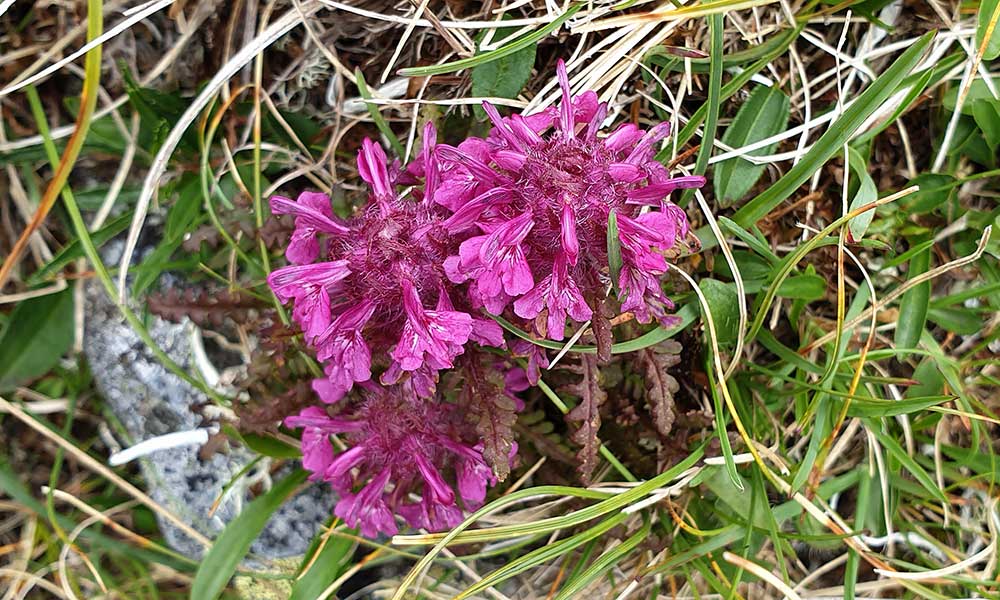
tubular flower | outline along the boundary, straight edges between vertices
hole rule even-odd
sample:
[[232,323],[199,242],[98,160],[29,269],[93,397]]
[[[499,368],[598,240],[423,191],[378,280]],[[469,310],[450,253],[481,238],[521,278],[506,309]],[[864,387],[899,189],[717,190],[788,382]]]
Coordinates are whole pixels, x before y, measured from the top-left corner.
[[[327,481],[340,496],[334,512],[350,526],[359,528],[364,536],[373,537],[378,533],[393,535],[398,531],[394,515],[402,516],[409,525],[436,531],[451,528],[462,520],[463,510],[474,510],[482,506],[487,488],[498,481],[483,457],[483,444],[474,442],[476,434],[456,406],[438,398],[420,399],[403,386],[384,387],[369,384],[340,404],[341,412],[332,416],[324,408],[310,407],[284,420],[285,426],[302,429],[303,464],[315,481]],[[350,449],[336,454],[329,437],[340,434]]]
[[668,268],[662,253],[688,234],[686,214],[668,199],[674,189],[701,187],[704,177],[670,177],[666,168],[654,158],[656,144],[668,136],[669,128],[665,122],[647,131],[625,123],[606,136],[598,135],[608,110],[591,91],[572,98],[565,66],[560,60],[557,68],[562,94],[562,106],[531,115],[503,117],[488,102],[483,105],[494,126],[487,139],[469,138],[456,147],[438,145],[434,150],[435,159],[447,168],[440,169],[435,201],[452,211],[444,225],[448,232],[465,239],[444,264],[448,278],[455,283],[469,281],[471,302],[497,314],[512,304],[515,315],[532,321],[536,333],[559,341],[564,336],[567,317],[575,321],[589,320],[604,300],[609,284],[607,246],[609,215],[615,211],[623,266],[616,282],[623,311],[632,311],[640,322],[671,322],[667,312],[673,305],[661,290],[660,278]]
[[400,197],[395,188],[402,175],[396,165],[389,165],[381,147],[366,138],[358,156],[358,169],[371,191],[369,203],[359,214],[343,222],[333,215],[328,196],[306,192],[295,201],[280,197],[270,199],[273,213],[295,215],[295,229],[286,254],[292,265],[274,271],[267,280],[281,302],[294,302],[292,314],[323,363],[326,377],[315,381],[313,386],[325,402],[336,402],[357,383],[370,380],[375,366],[382,367],[381,381],[389,385],[403,380],[424,398],[433,394],[439,369],[450,368],[468,341],[503,346],[502,330],[495,322],[470,314],[468,306],[454,307],[454,286],[444,272],[443,261],[458,249],[458,243],[443,225],[448,209],[432,201],[438,174],[433,152],[435,133],[429,125],[421,158],[425,188],[411,198]]

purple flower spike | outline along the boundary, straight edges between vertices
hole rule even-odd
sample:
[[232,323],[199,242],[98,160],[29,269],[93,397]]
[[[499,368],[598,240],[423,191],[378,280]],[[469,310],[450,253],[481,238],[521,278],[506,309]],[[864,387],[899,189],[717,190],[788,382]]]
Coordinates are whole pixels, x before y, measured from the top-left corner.
[[591,91],[572,97],[566,67],[560,60],[556,72],[563,98],[559,106],[530,115],[503,117],[496,108],[484,102],[484,108],[494,127],[486,139],[474,144],[471,137],[456,149],[439,143],[434,150],[440,166],[440,190],[453,190],[442,204],[453,212],[446,223],[449,231],[468,236],[444,264],[448,278],[455,283],[469,282],[470,302],[498,315],[512,304],[515,315],[532,321],[527,325],[536,334],[559,340],[564,338],[567,320],[585,321],[599,311],[611,282],[608,276],[607,235],[609,214],[614,210],[618,219],[623,262],[618,297],[624,311],[633,311],[639,320],[664,319],[670,305],[660,289],[660,278],[669,267],[662,254],[688,233],[685,212],[668,201],[671,191],[702,186],[704,177],[671,178],[665,167],[655,159],[657,144],[669,135],[668,123],[659,124],[645,131],[632,124],[623,124],[606,136],[598,135],[608,110]]
[[285,255],[292,264],[305,264],[313,262],[318,257],[320,250],[319,240],[316,234],[323,233],[333,235],[344,235],[350,230],[335,219],[330,204],[330,199],[327,195],[311,192],[302,192],[296,201],[280,196],[275,196],[270,199],[271,210],[275,214],[290,214],[295,216],[295,228]]
[[[475,441],[477,435],[463,413],[438,398],[421,400],[401,385],[388,388],[370,385],[337,405],[341,412],[334,416],[317,407],[310,407],[284,421],[287,427],[302,427],[303,465],[312,473],[311,479],[327,481],[341,497],[334,512],[350,526],[359,528],[364,536],[373,537],[379,533],[394,535],[398,530],[394,514],[402,517],[412,526],[438,530],[450,528],[462,520],[463,508],[473,510],[482,505],[487,487],[497,482],[483,457],[483,446]],[[338,454],[334,453],[330,435],[339,435],[350,449]],[[419,495],[420,501],[413,503],[410,494]]]
[[[296,215],[296,231],[287,252],[290,261],[298,264],[273,271],[267,282],[282,303],[294,302],[292,314],[323,363],[326,377],[313,383],[314,389],[326,403],[337,402],[358,383],[370,381],[374,369],[385,384],[403,381],[421,396],[433,395],[440,369],[449,368],[471,338],[476,343],[504,347],[503,332],[494,322],[472,330],[479,312],[464,294],[458,294],[446,266],[447,258],[459,252],[460,240],[446,224],[451,213],[446,206],[462,207],[470,204],[478,187],[472,179],[445,179],[439,164],[439,149],[432,124],[425,128],[421,155],[403,172],[397,164],[389,166],[383,149],[370,140],[365,140],[358,155],[358,171],[371,188],[370,205],[343,223],[334,219],[327,196],[305,192],[295,201],[280,197],[271,198],[273,212]],[[414,188],[412,198],[401,198],[395,189],[401,181],[414,184],[422,177],[424,189]],[[482,162],[480,167],[494,176],[490,182],[510,183]],[[489,158],[473,143],[467,156]],[[485,209],[498,198],[498,193],[488,193],[481,206]],[[507,260],[506,248],[496,247],[498,259]],[[472,214],[466,227],[473,227],[482,211]],[[519,275],[523,277],[526,266],[521,258]]]
[[472,330],[472,318],[469,314],[452,310],[425,310],[416,289],[409,280],[405,279],[401,282],[403,294],[403,303],[407,318],[398,344],[391,354],[402,370],[411,371],[420,368],[426,361],[436,369],[452,367],[452,359],[462,352],[462,347],[469,338]]

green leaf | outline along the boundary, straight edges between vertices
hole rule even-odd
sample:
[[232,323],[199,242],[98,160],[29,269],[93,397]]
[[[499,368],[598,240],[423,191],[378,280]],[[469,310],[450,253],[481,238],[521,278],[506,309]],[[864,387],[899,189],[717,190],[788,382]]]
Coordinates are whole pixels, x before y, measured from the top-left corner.
[[900,206],[906,209],[908,214],[917,214],[929,212],[945,203],[954,195],[959,182],[952,175],[932,173],[922,173],[908,183],[907,186],[919,186],[920,190],[908,196],[901,201]]
[[[866,162],[858,152],[849,146],[848,148],[850,170],[860,183],[856,192],[849,206],[849,212],[872,203],[878,199],[878,190],[868,171],[868,166]],[[875,210],[868,210],[850,220],[848,227],[849,231],[848,240],[855,244],[861,240],[871,223],[875,214]]]
[[929,308],[927,312],[927,319],[935,323],[949,332],[959,335],[971,335],[983,330],[984,324],[982,319],[972,311],[964,308]]
[[851,417],[878,418],[891,417],[899,415],[916,413],[955,399],[955,396],[936,395],[932,396],[907,398],[896,401],[855,399],[848,408],[847,415]]
[[[45,281],[51,278],[71,262],[85,256],[82,246],[79,239],[75,239],[59,250],[51,260],[29,277],[28,281],[29,285],[34,285]],[[127,228],[131,222],[133,213],[131,211],[121,215],[105,225],[100,229],[92,234],[92,240],[94,244],[98,248]]]
[[194,578],[190,597],[194,600],[211,600],[219,597],[241,561],[247,554],[253,541],[262,530],[271,516],[306,478],[307,474],[304,470],[299,469],[273,486],[271,490],[247,504],[241,513],[227,525],[203,558]]
[[[901,349],[915,348],[919,340],[926,321],[931,289],[931,281],[925,281],[905,292],[900,302],[899,313],[894,339],[894,345]],[[931,254],[931,247],[915,255],[910,259],[907,278],[912,279],[924,273],[929,269]]]
[[948,499],[932,477],[904,450],[897,440],[882,430],[876,421],[864,419],[866,426],[876,437],[882,446],[888,451],[889,455],[901,464],[936,500],[947,503]]
[[823,277],[813,274],[803,274],[789,277],[782,282],[777,291],[777,295],[787,298],[812,301],[823,298],[826,294],[827,282]]
[[972,111],[975,122],[979,126],[984,138],[991,148],[996,149],[1000,143],[1000,104],[987,100],[977,100],[972,103]]
[[617,291],[622,265],[622,258],[616,212],[613,208],[609,214],[607,236],[607,248],[609,271],[611,278],[612,285]]
[[[782,132],[788,124],[790,100],[778,87],[759,86],[753,91],[723,135],[722,142],[734,148],[739,148],[770,137]],[[744,197],[756,183],[766,170],[766,165],[758,165],[739,157],[726,160],[716,165],[714,169],[713,186],[722,206],[727,206]],[[752,156],[760,156],[772,153],[777,146],[777,141],[748,154]]]
[[1000,57],[1000,24],[996,23],[1000,15],[1000,0],[980,0],[977,22],[976,41],[976,49],[981,46],[992,21],[993,28],[983,56],[984,60],[990,61]]
[[[531,44],[513,53],[492,61],[481,64],[473,68],[471,74],[473,96],[486,97],[514,98],[522,91],[530,76],[535,60],[537,45]],[[493,38],[494,42],[505,41],[516,32],[517,28],[498,28]],[[481,107],[476,106],[476,111],[480,118],[486,117]],[[485,36],[485,32],[477,41],[477,54],[478,44]]]
[[193,175],[185,178],[184,182],[179,188],[178,198],[169,211],[165,226],[165,239],[170,240],[180,239],[191,227],[195,222],[203,208],[201,184],[198,178]]
[[912,68],[918,63],[934,36],[934,32],[928,32],[922,36],[873,82],[825,133],[820,137],[805,156],[771,187],[745,205],[734,215],[733,220],[744,227],[757,222],[792,194],[818,170],[827,160],[838,152],[865,120],[891,97],[906,78]]
[[[738,333],[739,313],[738,295],[734,284],[726,283],[713,279],[703,279],[699,282],[699,286],[706,299],[714,324],[719,344],[723,345],[735,342]],[[709,315],[702,315],[707,319]]]
[[10,316],[8,324],[0,336],[0,391],[8,390],[46,373],[59,362],[60,358],[69,350],[74,338],[74,307],[73,290],[68,288],[63,291],[26,300],[17,304]]
[[[312,563],[310,567],[294,584],[291,595],[289,600],[312,600],[321,596],[328,586],[345,572],[353,556],[356,542],[350,538],[331,535],[316,558],[312,561],[312,554],[307,555],[304,564]],[[352,529],[348,531],[357,534]]]

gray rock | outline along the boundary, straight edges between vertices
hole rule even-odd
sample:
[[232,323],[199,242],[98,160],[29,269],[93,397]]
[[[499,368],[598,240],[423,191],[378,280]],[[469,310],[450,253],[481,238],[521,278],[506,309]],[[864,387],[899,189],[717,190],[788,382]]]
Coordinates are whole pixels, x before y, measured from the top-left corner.
[[[115,432],[129,445],[163,434],[203,427],[202,417],[193,409],[208,402],[203,394],[163,367],[125,321],[99,285],[92,285],[87,294],[85,350],[97,387],[122,427]],[[198,448],[193,446],[155,452],[139,460],[148,493],[157,501],[202,533],[213,539],[250,499],[247,482],[255,480],[253,473],[238,480],[211,518],[207,515],[225,486],[256,456],[243,448],[232,448],[226,453],[217,453],[207,460],[200,460]],[[275,513],[251,548],[251,552],[260,557],[274,559],[303,554],[323,523],[330,517],[335,499],[327,485],[313,485],[288,501]],[[190,373],[195,373],[191,348],[191,322],[181,326],[151,316],[147,322],[150,334],[163,351]],[[160,528],[171,547],[189,556],[200,556],[204,548],[168,522],[160,519]],[[109,260],[120,252],[120,245],[106,253]],[[258,464],[255,469],[267,468],[267,460]],[[275,476],[279,477],[291,470],[290,465]]]

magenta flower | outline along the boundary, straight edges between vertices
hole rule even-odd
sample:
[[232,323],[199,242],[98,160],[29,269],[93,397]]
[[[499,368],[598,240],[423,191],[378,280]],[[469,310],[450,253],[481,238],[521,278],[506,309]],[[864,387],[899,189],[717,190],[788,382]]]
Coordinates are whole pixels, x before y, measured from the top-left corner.
[[[463,510],[475,510],[483,504],[487,487],[496,484],[496,479],[483,457],[482,444],[475,442],[476,435],[458,407],[439,398],[419,399],[402,386],[385,387],[368,384],[357,394],[340,404],[340,413],[333,416],[319,407],[307,407],[299,415],[285,418],[285,426],[302,429],[303,466],[311,472],[311,479],[327,481],[340,495],[335,514],[370,538],[380,532],[392,536],[398,531],[394,515],[402,516],[409,525],[437,531],[452,527],[462,520]],[[330,435],[339,435],[350,449],[335,454]]]
[[273,213],[295,215],[295,230],[285,256],[294,264],[274,271],[267,280],[281,302],[294,302],[292,315],[324,365],[326,378],[315,381],[313,386],[325,402],[336,402],[357,383],[371,380],[374,367],[382,368],[381,381],[387,385],[403,381],[424,398],[433,394],[439,369],[449,369],[468,341],[502,347],[504,342],[501,328],[491,320],[472,313],[464,294],[454,294],[454,285],[443,270],[446,257],[459,251],[459,241],[442,225],[450,212],[433,200],[439,177],[434,150],[435,131],[431,125],[425,131],[419,169],[425,181],[422,191],[413,190],[409,199],[396,192],[399,179],[412,176],[389,164],[381,147],[366,139],[358,157],[359,172],[371,189],[370,203],[357,215],[343,222],[333,216],[328,197],[306,191],[295,201],[276,196],[270,200]]
[[557,69],[563,97],[561,105],[532,115],[503,117],[488,102],[483,105],[494,126],[487,140],[469,138],[456,147],[436,145],[433,156],[440,165],[434,201],[452,211],[444,226],[451,233],[466,238],[445,263],[445,273],[453,283],[469,282],[472,303],[498,315],[512,303],[514,314],[530,321],[535,333],[557,340],[564,338],[567,318],[579,322],[589,320],[604,300],[611,283],[608,273],[607,234],[611,211],[616,213],[623,265],[617,283],[622,310],[632,311],[640,322],[671,322],[667,311],[673,307],[661,290],[660,279],[668,267],[662,254],[688,233],[685,213],[668,199],[674,189],[700,187],[706,180],[702,177],[671,178],[665,167],[654,159],[655,145],[670,133],[666,123],[645,131],[626,123],[604,137],[597,135],[608,111],[592,91],[571,98],[565,66],[560,60]]

